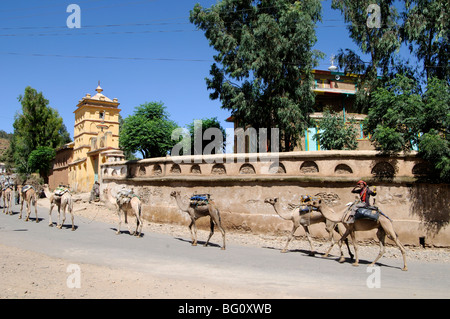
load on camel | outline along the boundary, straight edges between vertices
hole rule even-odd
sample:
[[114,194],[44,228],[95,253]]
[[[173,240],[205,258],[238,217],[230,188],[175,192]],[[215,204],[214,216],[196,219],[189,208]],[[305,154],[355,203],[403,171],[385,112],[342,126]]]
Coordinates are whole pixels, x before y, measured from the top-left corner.
[[193,247],[197,245],[197,234],[196,219],[206,216],[210,216],[210,233],[206,242],[204,245],[206,247],[208,244],[210,239],[214,233],[214,225],[217,225],[222,234],[223,242],[222,250],[225,250],[225,232],[222,226],[221,221],[220,213],[214,201],[210,199],[210,195],[195,195],[191,197],[189,201],[185,202],[182,201],[179,191],[172,191],[170,196],[175,198],[178,207],[181,211],[186,212],[189,216],[191,220],[189,227],[191,233],[192,243]]
[[[141,213],[141,201],[139,197],[130,189],[122,189],[117,192],[116,196],[112,196],[111,189],[107,188],[105,190],[106,196],[109,202],[115,206],[117,210],[119,220],[117,228],[116,234],[121,234],[120,230],[122,221],[122,214],[123,212],[125,224],[127,224],[130,235],[134,235],[140,237],[142,232],[143,224]],[[132,231],[128,222],[128,214],[133,214],[136,218],[136,228],[134,232]]]
[[[75,229],[74,223],[73,206],[73,201],[71,193],[67,187],[58,187],[53,194],[51,193],[47,184],[43,186],[44,195],[50,200],[49,221],[49,226],[53,228],[52,217],[52,211],[55,204],[58,208],[58,217],[57,228],[62,229],[62,225],[64,224],[66,217],[66,209],[71,214],[72,226],[71,230],[74,231]],[[61,209],[63,214],[62,220],[60,223]]]
[[[358,210],[356,215],[354,221],[348,221],[347,217],[352,206],[356,204],[356,202],[348,204],[342,210],[335,211],[324,202],[320,198],[310,202],[311,206],[316,208],[329,220],[336,223],[340,222],[346,227],[346,231],[338,242],[341,256],[339,262],[344,262],[344,259],[342,251],[342,241],[346,239],[350,235],[352,239],[355,250],[355,259],[354,266],[358,266],[358,246],[355,237],[355,232],[377,229],[377,236],[379,240],[380,250],[378,255],[374,261],[369,265],[372,266],[381,258],[385,251],[385,239],[387,235],[397,246],[400,250],[403,258],[404,265],[402,269],[403,271],[407,271],[406,256],[406,252],[405,248],[399,239],[397,234],[394,229],[393,224],[391,219],[382,213],[375,207],[369,207],[369,211],[362,211]],[[325,256],[326,258],[333,246],[331,246]],[[375,209],[375,212],[370,211]]]

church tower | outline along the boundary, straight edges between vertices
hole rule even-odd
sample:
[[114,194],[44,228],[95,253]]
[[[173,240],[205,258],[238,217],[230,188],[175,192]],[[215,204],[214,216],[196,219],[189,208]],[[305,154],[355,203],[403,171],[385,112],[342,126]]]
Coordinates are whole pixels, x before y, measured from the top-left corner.
[[86,192],[90,191],[95,181],[100,181],[100,168],[101,164],[107,161],[108,154],[112,152],[120,152],[119,147],[119,114],[121,110],[118,107],[120,102],[115,98],[112,100],[102,94],[103,90],[100,86],[100,81],[94,96],[88,94],[80,100],[75,111],[73,159],[69,166],[69,183],[72,190],[80,192]]

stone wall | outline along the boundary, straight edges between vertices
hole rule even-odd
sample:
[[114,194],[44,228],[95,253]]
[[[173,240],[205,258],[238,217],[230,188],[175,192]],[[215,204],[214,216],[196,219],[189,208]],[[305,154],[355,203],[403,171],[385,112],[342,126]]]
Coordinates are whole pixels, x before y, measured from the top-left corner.
[[[403,243],[413,245],[421,244],[450,247],[449,208],[449,185],[419,183],[418,179],[426,170],[426,164],[412,154],[386,157],[374,151],[318,151],[316,152],[296,152],[273,154],[233,154],[202,156],[169,157],[130,161],[107,162],[101,166],[102,179],[101,188],[111,187],[113,194],[122,187],[133,188],[143,202],[143,210],[144,218],[153,222],[189,224],[188,215],[180,212],[170,194],[174,189],[179,191],[186,202],[192,194],[209,193],[219,207],[225,228],[252,232],[285,235],[292,229],[292,223],[281,219],[275,212],[271,205],[264,203],[264,199],[278,197],[284,209],[294,208],[299,202],[302,194],[319,195],[337,210],[343,208],[345,204],[354,200],[355,194],[349,193],[360,178],[377,187],[376,205],[394,221],[394,226]],[[313,236],[322,237],[326,235],[324,224],[310,226]],[[358,234],[359,240],[374,239],[376,230]],[[208,217],[198,221],[200,227],[210,228]],[[304,235],[303,229],[299,229],[295,235]]]

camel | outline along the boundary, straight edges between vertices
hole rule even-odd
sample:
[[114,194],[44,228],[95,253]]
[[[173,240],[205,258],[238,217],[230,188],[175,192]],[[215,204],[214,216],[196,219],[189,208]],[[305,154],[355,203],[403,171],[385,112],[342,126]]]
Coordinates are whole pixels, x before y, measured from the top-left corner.
[[[308,240],[310,245],[310,251],[309,255],[314,257],[315,253],[309,230],[309,226],[315,224],[321,223],[325,223],[326,229],[329,235],[328,239],[334,246],[333,230],[342,236],[342,233],[339,229],[337,223],[329,221],[318,211],[312,211],[305,213],[300,214],[298,210],[295,209],[288,211],[283,210],[277,198],[270,198],[263,201],[272,205],[276,213],[283,219],[292,221],[293,227],[291,232],[288,237],[285,247],[280,251],[283,253],[287,252],[287,249],[289,244],[293,238],[295,233],[299,226],[302,226],[305,231]],[[348,244],[348,240],[346,240],[346,243],[350,257],[353,259],[353,255]]]
[[3,212],[6,214],[12,215],[13,195],[14,192],[13,191],[12,186],[7,186],[2,190],[3,204]]
[[[66,217],[66,209],[71,213],[72,226],[71,230],[73,231],[75,230],[74,223],[73,206],[73,202],[72,195],[68,191],[61,195],[59,195],[55,192],[56,193],[51,193],[47,184],[43,186],[44,195],[50,200],[49,221],[49,226],[53,228],[52,217],[52,211],[55,204],[58,208],[58,217],[57,228],[62,229],[62,225],[64,224]],[[60,224],[61,209],[63,213],[62,221]]]
[[210,233],[206,242],[204,245],[206,247],[208,244],[210,239],[214,233],[214,225],[217,225],[222,234],[223,240],[223,245],[220,249],[224,250],[226,249],[225,240],[225,232],[221,224],[221,220],[220,213],[214,201],[210,200],[208,201],[207,205],[192,207],[189,202],[183,204],[179,191],[172,191],[170,196],[175,198],[178,207],[181,211],[185,212],[189,215],[191,219],[191,223],[189,224],[189,228],[191,232],[192,243],[193,247],[197,245],[197,234],[196,219],[206,216],[210,216]]
[[31,212],[31,205],[34,205],[36,218],[36,223],[40,222],[39,221],[37,213],[37,195],[35,190],[32,186],[28,185],[23,186],[19,184],[18,189],[18,195],[20,199],[21,206],[19,218],[20,220],[22,217],[22,213],[24,202],[26,202],[26,207],[27,213],[25,221],[29,221],[29,219]]
[[[381,258],[385,251],[385,239],[386,235],[394,241],[394,242],[400,250],[403,258],[404,265],[402,269],[403,271],[407,271],[406,256],[406,251],[404,246],[399,240],[398,236],[395,231],[391,220],[383,214],[380,214],[377,221],[369,219],[357,219],[352,223],[343,222],[344,218],[350,208],[347,207],[340,211],[336,212],[319,199],[320,200],[314,200],[310,205],[317,208],[327,219],[333,222],[342,222],[346,228],[346,231],[338,242],[339,247],[341,252],[341,256],[338,262],[343,262],[344,260],[341,247],[342,245],[342,241],[349,235],[351,236],[355,250],[355,261],[352,266],[358,266],[359,264],[357,244],[355,237],[355,232],[377,229],[377,236],[379,240],[380,247],[380,251],[377,257],[369,266],[372,266]],[[330,247],[325,256],[327,256],[332,247]]]
[[[125,222],[128,226],[129,231],[130,235],[134,235],[140,238],[142,231],[143,223],[141,215],[141,200],[136,196],[132,196],[130,200],[124,201],[119,198],[116,195],[115,199],[111,194],[111,190],[108,188],[106,188],[105,191],[107,198],[112,204],[116,206],[118,214],[119,221],[116,233],[118,236],[121,232],[120,231],[122,220],[121,216],[123,212]],[[131,230],[127,220],[128,214],[133,214],[136,218],[136,229],[133,233]]]

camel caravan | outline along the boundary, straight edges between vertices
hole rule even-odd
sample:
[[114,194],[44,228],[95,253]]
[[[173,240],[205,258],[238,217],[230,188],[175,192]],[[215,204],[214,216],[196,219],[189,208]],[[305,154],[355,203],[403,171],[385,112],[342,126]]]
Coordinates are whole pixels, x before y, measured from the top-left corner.
[[[266,198],[263,203],[271,205],[277,215],[281,218],[292,222],[293,227],[281,252],[284,253],[288,251],[288,245],[292,240],[297,229],[302,225],[310,246],[310,256],[315,255],[309,227],[315,224],[323,224],[329,235],[327,241],[331,244],[323,256],[327,258],[331,250],[336,244],[334,234],[341,236],[337,242],[340,253],[339,262],[344,262],[345,258],[342,249],[342,243],[345,242],[350,257],[354,266],[359,266],[358,248],[355,233],[361,231],[376,229],[380,248],[379,254],[370,265],[374,265],[383,255],[385,251],[385,237],[389,237],[399,249],[402,255],[404,265],[402,270],[407,271],[406,256],[406,251],[394,229],[392,220],[377,207],[370,204],[370,196],[376,196],[376,191],[369,188],[365,182],[359,181],[351,193],[358,193],[360,197],[339,210],[332,208],[321,198],[319,194],[314,196],[302,195],[299,204],[290,209],[283,208],[278,198]],[[185,198],[181,197],[180,191],[172,191],[170,196],[174,198],[179,212],[189,215],[190,221],[188,226],[191,234],[192,245],[197,246],[197,219],[210,216],[210,232],[204,246],[207,246],[214,233],[214,228],[217,227],[221,233],[223,242],[220,249],[225,250],[226,246],[226,236],[218,206],[209,194],[194,194]],[[141,237],[143,225],[142,208],[141,198],[130,189],[122,188],[113,195],[111,189],[107,187],[104,191],[106,201],[115,207],[118,217],[118,225],[115,234],[121,234],[122,219],[127,224],[130,235]],[[25,221],[29,221],[33,205],[36,221],[39,222],[37,210],[37,199],[40,193],[31,185],[21,185],[15,186],[13,179],[1,177],[1,195],[4,213],[12,215],[13,198],[16,189],[16,197],[20,206],[19,220],[21,219],[23,207],[26,202],[26,214]],[[52,210],[56,205],[58,214],[57,228],[61,229],[66,219],[66,212],[71,215],[71,230],[75,231],[73,208],[73,197],[68,187],[59,187],[51,193],[49,187],[46,183],[41,190],[50,203],[49,216],[49,226],[53,227],[52,216]],[[128,222],[129,215],[136,219],[136,226],[133,230]],[[353,256],[348,241],[349,235],[353,244],[354,250]],[[96,195],[99,199],[98,182]],[[90,203],[93,198],[91,193]]]

